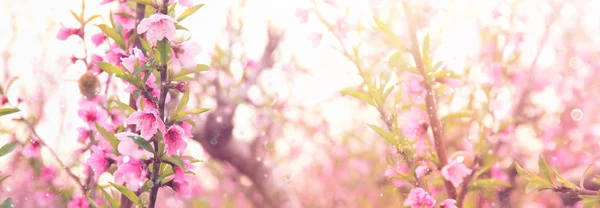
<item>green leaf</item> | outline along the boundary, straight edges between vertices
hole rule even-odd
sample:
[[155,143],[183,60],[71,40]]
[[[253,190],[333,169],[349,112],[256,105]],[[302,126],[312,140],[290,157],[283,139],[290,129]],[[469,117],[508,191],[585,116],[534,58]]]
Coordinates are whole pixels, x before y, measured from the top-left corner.
[[97,66],[99,67],[104,71],[109,74],[113,74],[119,77],[123,77],[125,74],[124,70],[120,67],[107,62],[96,62]]
[[79,23],[83,23],[84,22],[82,18],[82,17],[71,10],[69,10],[70,12],[73,16]]
[[0,157],[4,156],[13,151],[16,147],[18,143],[15,141],[13,142],[11,142],[4,145],[0,148]]
[[0,178],[0,183],[1,183],[9,177],[11,176],[9,175],[7,175]]
[[120,206],[120,202],[119,202],[115,200],[103,189],[105,188],[99,187],[100,188],[105,199],[109,203],[111,208],[119,208]]
[[153,7],[154,3],[152,0],[129,0],[136,3],[140,3],[145,5]]
[[547,162],[543,157],[542,155],[539,155],[538,162],[540,173],[541,175],[548,183],[553,184],[552,176],[550,170],[550,168]]
[[495,179],[488,178],[486,179],[479,179],[474,181],[469,184],[469,189],[475,190],[488,189],[493,189],[499,187],[510,187],[510,185],[508,184]]
[[203,4],[199,4],[185,10],[177,19],[178,22],[180,22],[187,17],[193,14],[199,9],[205,5]]
[[529,182],[526,187],[526,194],[531,193],[533,191],[537,190],[542,189],[545,185],[544,181],[536,180]]
[[169,43],[168,40],[164,39],[157,42],[157,49],[158,54],[157,59],[158,57],[158,63],[165,65],[168,63],[171,51],[171,48]]
[[210,70],[211,69],[208,65],[202,64],[198,64],[195,69],[196,72],[198,73],[204,71]]
[[176,77],[174,77],[173,76],[172,81],[194,81],[195,79],[191,77],[185,76],[180,76]]
[[119,108],[123,113],[124,111],[127,116],[132,113],[135,112],[135,109],[134,109],[130,106],[129,105],[124,103],[117,99],[113,101],[115,102],[113,103],[116,103]]
[[86,197],[90,205],[92,205],[92,207],[97,208],[101,207],[92,199],[90,199],[92,198],[88,196]]
[[186,89],[186,90],[181,99],[178,105],[175,110],[176,114],[180,112],[184,109],[187,104],[189,100],[189,89]]
[[128,18],[134,20],[136,19],[134,16],[128,13],[124,12],[119,12],[114,14],[117,15]]
[[179,156],[175,155],[174,155],[170,157],[166,155],[163,155],[161,158],[161,160],[169,162],[173,164],[174,164],[182,169],[182,170],[185,169],[184,163],[182,159]]
[[573,189],[577,188],[577,185],[561,176],[556,169],[556,168],[553,167],[552,169],[554,176],[555,174],[556,180],[560,182],[562,186],[569,188],[573,188]]
[[439,71],[433,74],[433,78],[435,78],[437,80],[444,78],[452,78],[462,80],[462,76],[452,71],[442,70],[443,71]]
[[389,165],[393,167],[394,167],[394,164],[391,158],[392,157],[386,156],[386,160],[388,164]]
[[584,188],[584,183],[586,175],[590,168],[592,167],[593,163],[589,165],[588,165],[584,172],[583,173],[580,180],[580,187],[583,188]]
[[423,62],[424,62],[426,70],[429,71],[431,71],[431,67],[430,52],[430,38],[429,34],[427,34],[423,42],[422,49]]
[[132,191],[127,188],[127,187],[109,182],[115,188],[124,195],[132,202],[135,204],[140,205],[142,204],[140,200],[136,194]]
[[173,2],[175,3],[170,4],[167,11],[168,11],[168,15],[169,14],[174,11],[175,6],[177,5],[177,2]]
[[469,112],[454,112],[456,113],[451,113],[441,118],[441,122],[444,123],[450,120],[458,118],[473,118],[475,115],[473,113]]
[[378,126],[370,124],[368,124],[369,127],[379,135],[383,138],[385,139],[392,144],[396,144],[392,135],[384,129]]
[[0,208],[12,208],[14,207],[12,203],[12,199],[11,198],[7,198],[1,205],[0,203]]
[[176,23],[175,26],[177,30],[183,30],[188,31],[190,30],[184,27],[179,24]]
[[85,22],[85,24],[86,24],[99,17],[101,17],[101,15],[93,15],[89,17]]
[[95,121],[95,126],[98,131],[111,145],[114,149],[116,153],[117,149],[119,142],[117,138],[112,134],[102,127],[96,122]]
[[188,114],[200,114],[210,110],[210,108],[199,108],[189,111],[185,112]]
[[145,39],[141,38],[139,39],[141,43],[143,48],[146,52],[151,53],[152,51],[152,50],[149,44]]
[[354,97],[374,107],[376,107],[376,106],[372,98],[367,94],[354,90],[349,89],[345,89],[341,91],[342,96],[343,95],[349,95]]
[[16,108],[1,108],[0,111],[0,116],[2,116],[14,113],[21,111],[20,110]]
[[527,180],[529,181],[533,180],[534,177],[533,177],[532,173],[531,173],[528,171],[524,169],[516,162],[515,163],[515,167],[517,171],[518,174],[523,177]]
[[114,40],[121,48],[121,49],[126,50],[124,40],[122,36],[118,33],[118,31],[113,28],[110,27],[105,24],[101,24],[97,26],[106,34],[106,35]]
[[145,150],[146,150],[151,153],[155,152],[150,142],[143,138],[139,136],[129,136],[136,144]]

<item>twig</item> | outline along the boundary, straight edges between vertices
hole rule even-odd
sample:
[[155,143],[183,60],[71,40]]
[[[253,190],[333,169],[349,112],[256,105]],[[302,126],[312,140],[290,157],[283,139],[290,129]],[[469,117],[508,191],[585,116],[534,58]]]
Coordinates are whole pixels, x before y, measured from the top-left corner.
[[[416,34],[416,29],[410,7],[406,0],[402,1],[405,13],[408,29],[411,41],[411,52],[418,69],[421,74],[424,78],[424,87],[426,88],[427,92],[425,100],[426,104],[431,127],[433,132],[433,136],[435,141],[435,147],[439,160],[439,169],[443,168],[448,162],[444,138],[443,137],[443,129],[440,121],[437,115],[437,107],[431,82],[424,67],[424,63],[420,53],[418,42]],[[444,184],[448,193],[449,198],[456,198],[456,190],[450,181],[444,179]]]

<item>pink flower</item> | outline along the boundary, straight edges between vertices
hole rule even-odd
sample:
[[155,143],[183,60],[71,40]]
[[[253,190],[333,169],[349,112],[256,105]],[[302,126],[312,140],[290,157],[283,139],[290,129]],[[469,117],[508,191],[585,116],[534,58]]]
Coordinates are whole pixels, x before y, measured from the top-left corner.
[[127,57],[127,52],[121,49],[117,44],[114,44],[110,46],[110,48],[106,54],[105,59],[106,57],[107,62],[108,62],[114,65],[121,66],[121,58],[126,57]]
[[68,208],[89,208],[90,206],[90,204],[88,202],[86,197],[82,195],[83,196],[78,196],[73,198],[67,205]]
[[186,7],[190,7],[194,6],[194,4],[193,0],[179,0],[179,5]]
[[[94,53],[91,57],[92,63],[101,62],[103,61],[103,59],[102,57],[95,54]],[[92,70],[96,75],[101,73],[103,70],[95,64],[93,64],[92,69]]]
[[96,128],[94,122],[96,122],[100,125],[104,127],[107,121],[108,115],[106,111],[100,106],[96,103],[88,100],[86,99],[82,99],[79,103],[80,107],[78,111],[78,113],[79,117],[85,121],[88,125],[90,129],[95,130],[96,130]]
[[100,45],[101,44],[106,40],[106,35],[105,37],[104,33],[99,33],[91,36],[92,43],[96,46]]
[[133,191],[137,191],[138,189],[142,187],[146,179],[146,171],[144,168],[144,164],[140,161],[130,157],[131,156],[123,155],[118,158],[117,163],[117,169],[114,173],[115,182],[119,184],[125,183],[125,186]]
[[[116,12],[113,15],[114,20],[122,26],[123,30],[124,31],[128,31],[135,28],[135,23],[134,19],[125,16],[119,15],[118,14],[118,13],[122,13],[133,14],[134,12],[129,6],[126,2],[120,2]],[[125,37],[125,41],[129,38]]]
[[173,188],[176,192],[176,193],[184,198],[191,198],[192,192],[191,194],[191,189],[189,181],[186,179],[184,173],[182,169],[176,166],[175,170],[173,182],[174,182],[174,186]]
[[154,14],[147,18],[142,19],[137,28],[137,33],[141,34],[146,32],[146,37],[149,42],[153,43],[161,40],[166,37],[169,40],[173,40],[175,36],[175,30],[176,32],[175,24],[177,21],[171,17],[167,15],[159,14]]
[[131,137],[139,137],[139,135],[129,132],[120,132],[122,133],[115,134],[115,135],[120,142],[117,148],[118,152],[124,155],[130,156],[132,158],[137,160],[142,159],[142,156],[145,156],[146,158],[150,158],[153,154],[141,148],[135,143]]
[[462,162],[461,157],[460,157],[456,160],[450,160],[448,164],[442,168],[442,174],[443,178],[449,181],[456,187],[458,186],[463,182],[463,178],[471,174],[472,170],[465,166]]
[[187,41],[179,45],[173,46],[173,54],[171,58],[172,67],[175,73],[177,73],[183,68],[187,68],[196,67],[196,63],[195,58],[201,51],[200,47],[196,42]]
[[138,62],[138,66],[141,66],[145,64],[147,60],[142,51],[136,47],[135,48],[134,47],[130,56],[124,58],[120,58],[120,59],[122,62],[122,64],[128,71],[133,72],[134,72],[135,68],[135,63]]
[[457,208],[456,204],[456,200],[452,199],[448,199],[444,200],[440,205],[439,208]]
[[84,142],[90,137],[89,132],[89,130],[80,127],[80,128],[77,129],[78,133],[79,131],[78,137],[78,141],[82,143],[86,143]]
[[497,87],[501,85],[502,84],[504,75],[503,74],[503,70],[501,66],[499,64],[495,63],[493,64],[491,64],[487,70],[487,74],[488,78],[487,82],[485,84],[492,87]]
[[159,116],[157,110],[153,108],[147,108],[143,111],[139,111],[132,113],[126,121],[129,124],[136,124],[136,131],[141,131],[141,136],[149,140],[159,129],[161,132],[165,132],[165,126],[163,122]]
[[422,207],[427,208],[431,208],[435,205],[436,201],[432,196],[421,188],[416,188],[411,190],[408,196],[405,200],[404,202],[404,206],[411,206],[414,208],[420,208]]
[[183,137],[185,133],[184,129],[177,125],[172,125],[167,131],[164,136],[165,148],[168,156],[176,155],[180,155],[184,151],[187,146],[187,142],[183,140]]
[[56,175],[56,170],[53,168],[49,166],[44,166],[41,171],[41,179],[46,183],[50,183],[55,179]]
[[67,28],[63,26],[63,27],[60,28],[57,35],[57,39],[61,40],[65,40],[72,35],[78,34],[80,31],[80,29],[76,28]]
[[91,155],[89,159],[87,161],[87,165],[91,168],[94,173],[96,177],[98,177],[108,169],[108,162],[106,159],[108,153],[109,155],[109,150],[100,146],[93,145],[92,147],[91,145]]
[[421,76],[416,74],[410,73],[405,76],[401,85],[402,85],[402,95],[405,102],[409,102],[411,101],[417,104],[423,103],[427,92],[424,86],[423,85],[424,78]]
[[110,113],[111,121],[114,127],[116,127],[120,126],[125,122],[125,118],[124,116],[119,109],[114,109],[110,111]]
[[300,20],[301,23],[305,23],[308,22],[309,16],[309,11],[307,9],[299,8],[297,9],[296,10],[296,14],[295,12],[296,17]]
[[189,123],[184,121],[185,122],[181,122],[179,125],[184,131],[183,137],[190,138],[192,137],[192,130],[193,126]]
[[39,157],[40,155],[40,144],[36,141],[31,141],[25,146],[23,150],[23,154],[26,158],[30,158]]
[[425,165],[421,165],[419,166],[415,169],[415,173],[417,177],[422,177],[426,175],[429,170],[429,168]]

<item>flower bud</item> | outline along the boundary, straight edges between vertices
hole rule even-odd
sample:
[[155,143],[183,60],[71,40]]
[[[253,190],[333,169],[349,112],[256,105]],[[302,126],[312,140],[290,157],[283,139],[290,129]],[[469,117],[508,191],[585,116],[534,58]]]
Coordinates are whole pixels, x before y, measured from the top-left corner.
[[81,76],[78,82],[79,84],[80,91],[82,95],[90,99],[94,97],[99,93],[100,83],[99,79],[95,76],[92,72],[88,71]]
[[174,87],[174,89],[178,90],[180,92],[184,93],[186,91],[188,84],[187,82],[181,82],[177,83]]
[[4,96],[0,96],[0,106],[4,105],[5,104],[9,102],[7,101],[9,101],[7,97]]
[[464,164],[468,167],[472,167],[474,160],[474,154],[470,152],[464,151],[456,151],[450,156],[450,160],[462,160],[463,164]]

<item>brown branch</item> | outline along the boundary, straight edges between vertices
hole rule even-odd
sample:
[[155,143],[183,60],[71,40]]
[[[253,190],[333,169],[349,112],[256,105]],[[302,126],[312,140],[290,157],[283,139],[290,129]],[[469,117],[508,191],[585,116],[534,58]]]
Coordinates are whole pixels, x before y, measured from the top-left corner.
[[[448,162],[447,154],[443,134],[443,129],[440,121],[437,115],[437,107],[431,82],[424,67],[424,63],[420,53],[416,32],[416,28],[413,20],[414,20],[410,9],[410,5],[404,0],[402,2],[405,13],[409,35],[412,43],[411,46],[411,53],[419,71],[424,78],[424,87],[426,88],[427,92],[425,100],[428,114],[435,142],[435,147],[439,160],[439,169],[443,168]],[[449,198],[456,198],[456,190],[450,181],[444,180],[444,184],[448,193]]]

